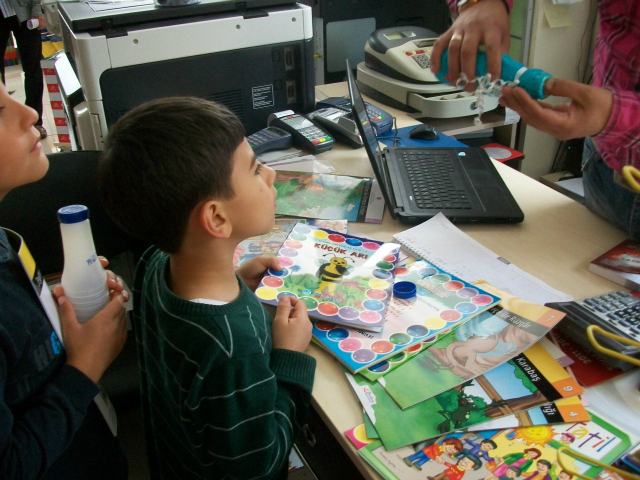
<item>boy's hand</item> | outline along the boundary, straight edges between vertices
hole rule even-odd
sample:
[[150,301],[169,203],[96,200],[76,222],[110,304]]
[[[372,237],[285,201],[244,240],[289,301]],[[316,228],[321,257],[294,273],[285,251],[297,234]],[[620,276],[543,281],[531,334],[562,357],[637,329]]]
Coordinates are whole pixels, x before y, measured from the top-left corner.
[[[125,302],[129,301],[129,295],[124,289],[124,284],[121,278],[113,273],[112,271],[106,269],[107,277],[107,286],[110,292],[114,291],[123,293]],[[109,263],[107,259],[102,256],[97,256],[103,268],[107,267]]]
[[251,290],[255,291],[260,283],[261,280],[268,269],[280,270],[282,269],[276,257],[259,256],[251,259],[236,270],[236,272]]
[[544,90],[546,94],[570,98],[572,102],[561,104],[553,105],[533,100],[523,88],[503,87],[502,92],[503,96],[499,99],[499,103],[516,111],[525,123],[537,129],[550,134],[561,140],[597,135],[604,129],[608,122],[613,108],[613,93],[607,89],[561,79],[551,78],[545,82]]
[[[54,296],[58,302],[61,326],[68,363],[82,372],[96,384],[104,372],[122,350],[127,336],[124,304],[126,292],[117,291],[114,286],[110,293],[110,300],[106,307],[87,322],[82,324],[78,323],[73,307],[64,294],[62,286],[57,286],[54,290]],[[108,283],[118,285],[117,281],[112,278]]]
[[311,339],[312,325],[309,319],[307,312],[306,304],[298,298],[292,297],[282,297],[279,302],[272,327],[273,343],[274,349],[285,349],[300,352],[304,352],[308,346]]

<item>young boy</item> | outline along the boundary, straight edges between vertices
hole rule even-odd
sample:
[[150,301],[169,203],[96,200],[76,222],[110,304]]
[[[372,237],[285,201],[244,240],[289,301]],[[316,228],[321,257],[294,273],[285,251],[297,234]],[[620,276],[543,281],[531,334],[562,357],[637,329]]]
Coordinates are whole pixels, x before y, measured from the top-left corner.
[[287,459],[309,403],[316,361],[303,353],[311,338],[311,326],[304,303],[294,298],[282,297],[273,323],[253,292],[267,268],[280,269],[276,258],[257,257],[234,272],[233,256],[236,246],[246,238],[268,232],[274,223],[275,207],[274,170],[257,163],[238,118],[221,105],[194,98],[168,98],[149,102],[127,113],[110,129],[99,175],[100,191],[114,220],[128,232],[156,246],[145,252],[137,268],[134,292],[134,324],[142,376],[141,394],[150,469],[153,478],[286,478]]
[[509,480],[514,479],[520,476],[521,474],[521,470],[517,467],[508,467],[506,471],[505,475],[499,477],[498,480]]
[[460,440],[453,437],[448,437],[440,444],[436,443],[423,448],[417,452],[403,459],[407,466],[415,466],[418,470],[422,470],[422,465],[444,454],[448,455],[452,457],[456,454],[462,452],[463,446]]
[[[121,350],[126,338],[123,286],[110,271],[107,284],[111,291],[111,300],[102,311],[86,323],[80,324],[61,287],[56,288],[58,311],[42,283],[35,264],[18,233],[0,228],[0,478],[127,478],[126,460],[117,440],[113,436],[93,401],[98,392],[96,383]],[[38,114],[9,96],[4,86],[0,82],[0,201],[14,188],[42,179],[50,164],[40,145],[40,135],[34,127]],[[50,321],[50,316],[59,316],[64,342],[63,349]],[[50,311],[46,311],[40,298],[50,306]]]

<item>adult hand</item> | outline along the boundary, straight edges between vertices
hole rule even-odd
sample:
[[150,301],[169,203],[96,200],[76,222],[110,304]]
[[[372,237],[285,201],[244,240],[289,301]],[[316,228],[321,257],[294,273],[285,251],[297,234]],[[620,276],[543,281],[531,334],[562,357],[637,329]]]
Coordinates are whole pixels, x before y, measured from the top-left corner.
[[236,270],[236,272],[251,290],[255,291],[264,275],[265,272],[269,269],[280,270],[282,269],[276,257],[259,256],[251,259]]
[[77,321],[73,307],[64,294],[62,286],[57,286],[54,290],[54,296],[58,303],[62,331],[67,358],[67,363],[84,373],[88,378],[97,383],[105,371],[122,350],[127,336],[124,304],[125,299],[122,291],[111,290],[109,303],[97,314],[88,321],[82,324]]
[[306,305],[303,300],[293,297],[284,297],[279,300],[275,317],[272,326],[273,348],[285,349],[300,352],[304,352],[308,346],[311,339],[312,325],[308,317]]
[[604,129],[608,122],[613,108],[613,93],[609,90],[580,83],[561,79],[551,78],[545,82],[545,94],[570,98],[570,103],[553,105],[533,100],[523,88],[517,88],[503,87],[499,103],[516,111],[525,123],[537,129],[550,134],[561,140],[597,135]]
[[[487,68],[493,79],[499,78],[501,71],[501,55],[508,51],[510,38],[509,15],[507,8],[503,0],[482,0],[463,9],[450,28],[440,36],[434,45],[431,55],[431,69],[434,74],[440,71],[442,53],[448,48],[448,81],[454,85],[463,71],[469,80],[476,77],[476,57],[480,45],[484,45],[487,56]],[[475,87],[475,81],[466,86],[468,91],[473,91]]]

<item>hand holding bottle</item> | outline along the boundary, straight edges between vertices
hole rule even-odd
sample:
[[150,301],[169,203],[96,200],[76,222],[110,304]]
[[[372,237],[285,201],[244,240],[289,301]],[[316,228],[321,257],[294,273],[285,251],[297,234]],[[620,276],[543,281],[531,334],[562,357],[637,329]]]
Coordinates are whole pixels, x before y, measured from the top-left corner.
[[[64,289],[58,285],[53,292],[59,306],[59,312],[64,343],[68,364],[78,369],[94,382],[98,382],[107,368],[120,353],[126,340],[127,335],[124,303],[126,299],[126,292],[116,286],[111,290],[109,303],[97,314],[87,322],[79,324],[71,304],[64,294]],[[112,278],[111,282],[117,283]]]

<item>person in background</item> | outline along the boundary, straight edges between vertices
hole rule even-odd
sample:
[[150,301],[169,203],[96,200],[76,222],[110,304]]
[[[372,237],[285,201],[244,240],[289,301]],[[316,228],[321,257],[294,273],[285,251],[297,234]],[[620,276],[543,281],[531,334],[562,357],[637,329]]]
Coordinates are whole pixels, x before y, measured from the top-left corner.
[[247,238],[269,232],[274,225],[276,206],[275,171],[257,161],[239,119],[223,105],[196,98],[175,97],[151,101],[128,112],[110,128],[99,170],[99,190],[108,213],[123,230],[153,245],[141,258],[135,274],[133,327],[136,335],[141,376],[141,400],[151,478],[178,479],[257,479],[286,478],[293,440],[301,430],[310,400],[315,370],[315,359],[304,353],[310,343],[312,326],[303,299],[281,296],[273,321],[254,293],[267,269],[282,270],[276,257],[256,257],[234,270],[233,257],[237,245]]
[[[602,0],[597,2],[600,21],[600,31],[595,45],[593,86],[557,78],[549,79],[545,85],[545,94],[569,98],[569,103],[553,105],[533,100],[523,89],[504,87],[500,104],[516,111],[525,123],[550,134],[561,140],[586,137],[583,155],[583,180],[587,207],[629,233],[634,238],[640,241],[640,195],[630,188],[620,174],[626,164],[640,169],[640,0]],[[457,79],[460,72],[464,72],[471,78],[475,77],[475,60],[479,45],[484,45],[488,59],[488,71],[497,79],[500,73],[500,55],[507,52],[509,35],[508,15],[512,6],[512,0],[448,0],[450,8],[460,11],[452,26],[438,40],[434,46],[431,59],[432,71],[439,71],[442,52],[449,48],[449,70],[452,79]]]
[[[46,23],[40,0],[0,0],[0,60],[0,74],[2,81],[6,86],[5,76],[4,57],[11,31],[16,41],[25,78],[24,82],[25,94],[25,104],[35,110],[39,116],[34,126],[39,132],[41,140],[48,135],[42,123],[44,80],[40,62],[42,55],[42,45],[40,31],[46,27]],[[36,19],[39,24],[37,28],[29,29],[26,24],[29,19]]]
[[[65,296],[62,287],[56,287],[55,294],[64,343],[63,348],[39,296],[50,295],[39,278],[36,266],[18,234],[0,227],[0,479],[47,479],[127,479],[127,463],[118,440],[114,437],[93,400],[99,391],[96,383],[121,350],[126,339],[126,328],[123,283],[111,272],[107,272],[111,299],[105,308],[86,323],[78,323],[72,306]],[[46,174],[49,164],[36,129],[37,113],[10,97],[4,86],[0,84],[0,201],[14,188],[39,180]]]

